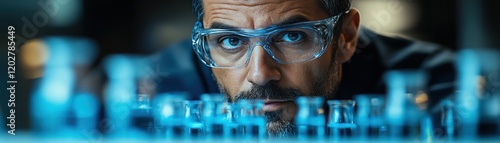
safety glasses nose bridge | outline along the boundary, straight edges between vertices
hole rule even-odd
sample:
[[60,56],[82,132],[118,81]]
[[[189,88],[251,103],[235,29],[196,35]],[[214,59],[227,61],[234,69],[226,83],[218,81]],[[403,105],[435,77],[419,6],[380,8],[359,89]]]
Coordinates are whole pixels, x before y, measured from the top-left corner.
[[250,43],[248,49],[247,54],[247,58],[250,58],[252,54],[255,47],[259,46],[263,48],[269,56],[273,57],[273,59],[277,62],[281,62],[274,58],[276,56],[272,55],[274,54],[270,48],[271,48],[271,43],[272,43],[269,38],[270,33],[265,33],[261,35],[257,35],[249,37],[250,38],[249,40],[251,44]]
[[264,49],[267,55],[269,55],[274,61],[278,63],[283,63],[278,59],[276,57],[270,48],[271,48],[271,42],[269,42],[268,35],[266,35],[265,38],[262,36],[259,38],[251,38],[250,42],[252,43],[248,48],[247,53],[245,58],[247,58],[245,64],[247,64],[251,58],[251,57],[254,52],[255,47],[259,46],[260,47]]

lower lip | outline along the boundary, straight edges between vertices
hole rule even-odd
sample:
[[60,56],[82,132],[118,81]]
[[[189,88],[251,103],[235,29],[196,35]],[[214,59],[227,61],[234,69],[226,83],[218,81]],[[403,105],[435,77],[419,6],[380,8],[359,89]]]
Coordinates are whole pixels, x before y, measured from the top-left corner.
[[288,101],[284,102],[273,102],[265,103],[263,107],[263,110],[266,111],[274,111],[282,108],[291,102],[292,101]]

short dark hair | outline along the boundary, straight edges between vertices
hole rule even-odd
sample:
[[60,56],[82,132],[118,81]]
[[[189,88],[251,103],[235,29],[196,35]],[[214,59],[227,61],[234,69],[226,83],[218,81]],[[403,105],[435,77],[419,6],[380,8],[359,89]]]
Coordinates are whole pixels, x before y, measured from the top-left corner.
[[[351,5],[351,0],[319,0],[320,4],[325,11],[331,16],[334,16],[346,11],[350,9]],[[192,0],[193,11],[196,16],[197,16],[197,20],[201,21],[203,16],[204,12],[202,1],[203,0]]]

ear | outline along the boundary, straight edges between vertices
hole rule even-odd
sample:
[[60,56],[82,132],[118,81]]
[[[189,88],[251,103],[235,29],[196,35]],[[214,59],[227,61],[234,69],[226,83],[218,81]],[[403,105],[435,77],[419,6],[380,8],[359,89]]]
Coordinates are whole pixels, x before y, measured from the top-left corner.
[[360,22],[360,18],[359,11],[354,8],[349,11],[349,12],[344,14],[341,32],[338,39],[338,43],[339,53],[337,53],[338,58],[339,56],[340,63],[343,63],[349,60],[353,55],[356,49],[357,42],[358,38],[358,30]]

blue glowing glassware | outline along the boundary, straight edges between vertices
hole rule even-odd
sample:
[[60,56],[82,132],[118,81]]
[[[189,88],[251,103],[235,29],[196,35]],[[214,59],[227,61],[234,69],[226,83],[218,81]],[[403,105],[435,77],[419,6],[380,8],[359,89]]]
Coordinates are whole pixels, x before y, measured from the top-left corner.
[[355,101],[353,100],[331,100],[327,101],[329,108],[329,114],[327,123],[327,133],[329,137],[335,139],[346,138],[354,136],[356,131],[357,126],[354,122],[354,111]]
[[297,134],[299,139],[323,139],[325,136],[325,117],[324,113],[323,104],[324,99],[321,97],[308,97],[302,96],[295,99],[298,106],[298,112],[295,118],[297,129]]
[[218,137],[222,136],[223,132],[223,130],[219,123],[222,120],[218,117],[223,113],[218,111],[220,110],[223,104],[226,100],[224,95],[219,93],[207,93],[200,96],[203,103],[202,116],[202,118],[205,124],[205,132],[207,137],[211,138]]
[[357,109],[355,121],[358,126],[358,137],[362,139],[373,138],[381,138],[386,137],[388,133],[387,128],[387,124],[385,118],[385,110],[386,112],[385,103],[386,103],[384,95],[372,94],[362,94],[355,97]]
[[184,124],[185,118],[185,106],[184,101],[189,97],[188,93],[184,92],[169,92],[165,93],[155,96],[153,107],[154,111],[154,125],[156,129],[156,133],[157,138],[166,138],[168,139],[181,138],[185,137],[185,133],[186,133]]
[[188,100],[184,101],[184,124],[186,131],[184,134],[188,137],[200,137],[204,135],[205,131],[204,126],[204,122],[202,116],[202,109],[203,105],[202,101],[196,100]]
[[235,120],[237,121],[239,125],[238,130],[239,136],[242,136],[243,138],[250,139],[261,139],[265,137],[267,133],[266,130],[266,120],[264,116],[264,112],[262,109],[264,102],[261,100],[254,100],[242,99],[237,102],[239,109],[239,115],[237,119]]

